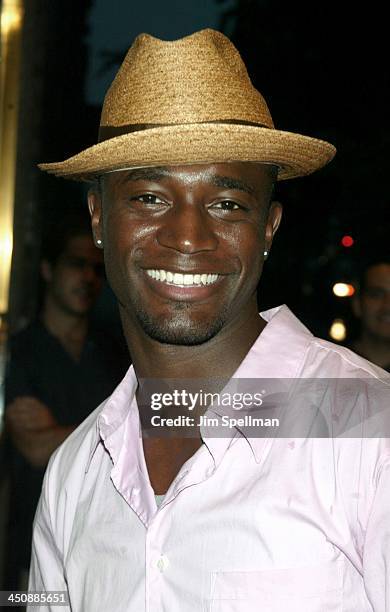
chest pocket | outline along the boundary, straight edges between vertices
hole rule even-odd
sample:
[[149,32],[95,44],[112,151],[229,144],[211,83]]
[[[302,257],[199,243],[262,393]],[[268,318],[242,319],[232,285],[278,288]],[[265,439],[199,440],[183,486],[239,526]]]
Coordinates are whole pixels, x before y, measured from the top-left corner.
[[208,612],[341,612],[342,608],[343,578],[343,560],[327,563],[316,567],[240,572],[216,572],[212,574],[212,593]]

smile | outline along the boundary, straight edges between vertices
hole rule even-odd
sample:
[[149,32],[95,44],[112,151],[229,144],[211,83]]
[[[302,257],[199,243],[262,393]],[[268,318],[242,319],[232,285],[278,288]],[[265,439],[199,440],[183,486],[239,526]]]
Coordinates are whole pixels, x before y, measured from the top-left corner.
[[202,286],[210,285],[214,283],[218,280],[219,274],[196,274],[178,273],[165,270],[160,270],[148,269],[146,271],[147,275],[156,280],[169,285],[173,285],[181,287]]

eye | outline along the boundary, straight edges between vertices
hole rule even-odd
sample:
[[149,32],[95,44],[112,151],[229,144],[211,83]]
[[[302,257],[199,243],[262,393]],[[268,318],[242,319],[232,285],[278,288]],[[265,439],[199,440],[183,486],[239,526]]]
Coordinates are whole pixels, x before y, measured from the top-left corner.
[[224,218],[227,222],[228,220],[235,221],[242,220],[246,218],[250,212],[249,206],[245,206],[240,203],[236,201],[226,199],[216,202],[212,204],[208,207],[211,215],[212,214],[217,217]]
[[140,194],[142,195],[138,195],[131,198],[130,201],[138,201],[150,206],[154,206],[158,205],[165,204],[165,202],[155,195],[151,194]]
[[243,207],[239,205],[235,202],[230,200],[225,200],[212,205],[210,208],[225,211],[233,211],[242,209],[243,211]]
[[380,288],[367,288],[366,293],[369,298],[374,299],[383,299],[385,296],[385,291]]

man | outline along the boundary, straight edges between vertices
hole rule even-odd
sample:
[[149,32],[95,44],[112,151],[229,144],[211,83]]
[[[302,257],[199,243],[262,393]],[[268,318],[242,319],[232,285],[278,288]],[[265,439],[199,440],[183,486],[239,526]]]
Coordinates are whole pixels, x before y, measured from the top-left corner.
[[114,346],[90,326],[90,314],[101,289],[104,270],[101,252],[95,247],[84,217],[67,215],[61,228],[53,231],[45,242],[41,270],[45,286],[40,317],[11,339],[10,357],[6,380],[6,432],[9,439],[7,454],[11,478],[11,487],[5,584],[6,588],[20,588],[27,583],[26,576],[30,564],[32,524],[40,493],[45,468],[52,453],[87,415],[111,392],[120,380],[123,371],[117,362]]
[[361,275],[358,291],[352,302],[354,314],[360,319],[361,331],[359,336],[352,346],[356,352],[386,370],[390,372],[390,261],[388,257],[379,255],[367,263]]
[[[385,588],[388,582],[390,454],[387,439],[364,439],[361,432],[371,398],[388,397],[389,381],[384,372],[349,351],[313,337],[285,306],[257,315],[256,287],[281,217],[281,206],[270,203],[274,180],[310,173],[332,159],[334,148],[323,141],[275,130],[265,101],[252,86],[238,52],[222,34],[208,29],[174,42],[164,42],[143,34],[136,39],[104,101],[99,144],[62,163],[43,165],[43,169],[67,177],[99,181],[88,197],[95,240],[104,250],[107,275],[120,305],[121,317],[134,364],[112,396],[76,430],[49,463],[35,524],[30,590],[66,590],[72,610],[158,611],[259,611],[390,610]],[[260,426],[246,427],[247,419],[233,427],[232,413],[279,414],[283,433],[267,435]],[[296,436],[292,436],[294,416],[297,409],[321,415],[314,424],[337,432],[321,438],[302,432],[308,422],[301,418]],[[249,400],[249,409],[242,411],[236,400]],[[314,379],[317,395],[304,393]],[[274,433],[279,419],[262,419],[266,428],[271,420]],[[371,432],[377,426],[377,414],[372,410]],[[165,404],[159,417],[157,400]]]

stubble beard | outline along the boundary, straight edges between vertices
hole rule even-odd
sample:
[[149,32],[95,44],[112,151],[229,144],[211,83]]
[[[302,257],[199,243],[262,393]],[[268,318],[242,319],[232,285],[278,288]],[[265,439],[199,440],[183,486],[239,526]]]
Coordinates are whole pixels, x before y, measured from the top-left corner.
[[203,344],[218,334],[225,324],[228,317],[228,310],[226,306],[216,314],[212,320],[202,321],[193,321],[191,315],[192,304],[187,302],[174,303],[174,313],[170,318],[158,317],[153,316],[139,303],[135,304],[133,311],[143,331],[152,339],[164,344],[191,346]]

